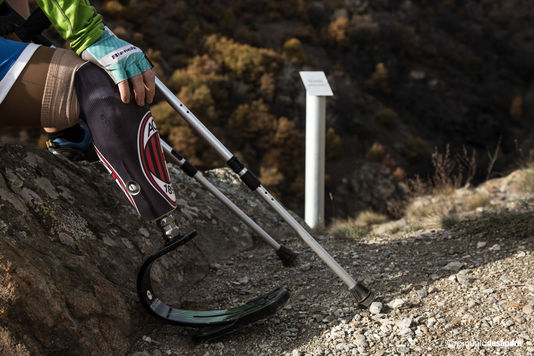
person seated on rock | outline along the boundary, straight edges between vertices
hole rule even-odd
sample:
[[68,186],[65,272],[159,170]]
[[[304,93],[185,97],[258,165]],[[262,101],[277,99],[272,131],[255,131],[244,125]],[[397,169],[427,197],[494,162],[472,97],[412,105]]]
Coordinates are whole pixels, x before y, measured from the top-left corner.
[[88,132],[80,124],[86,124],[93,137],[93,146],[98,156],[141,217],[148,221],[161,220],[176,208],[176,198],[160,144],[158,131],[147,105],[152,103],[155,92],[155,77],[152,66],[140,49],[117,37],[103,24],[102,18],[86,0],[36,0],[59,34],[70,43],[72,50],[53,48],[22,42],[0,37],[0,126],[43,127],[52,137],[51,142],[59,138],[64,142],[79,143],[81,149],[88,144]]

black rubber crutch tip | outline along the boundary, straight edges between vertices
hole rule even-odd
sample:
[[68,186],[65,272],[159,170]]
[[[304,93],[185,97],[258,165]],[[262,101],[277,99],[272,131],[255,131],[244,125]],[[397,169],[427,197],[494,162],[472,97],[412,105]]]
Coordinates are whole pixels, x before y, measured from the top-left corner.
[[362,284],[358,282],[354,287],[350,290],[351,292],[357,300],[359,305],[367,309],[369,308],[371,304],[375,299],[376,298],[375,294]]
[[278,256],[282,262],[284,266],[288,267],[289,266],[293,266],[296,259],[297,258],[297,254],[292,251],[284,246],[282,244],[279,249],[276,252]]

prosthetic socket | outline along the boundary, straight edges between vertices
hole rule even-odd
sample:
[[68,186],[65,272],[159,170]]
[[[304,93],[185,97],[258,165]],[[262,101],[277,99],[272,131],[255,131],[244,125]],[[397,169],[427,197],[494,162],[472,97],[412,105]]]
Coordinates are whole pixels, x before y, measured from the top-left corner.
[[95,149],[100,159],[142,218],[148,221],[159,219],[169,214],[176,206],[176,198],[161,147],[159,135],[154,121],[148,108],[137,106],[133,100],[128,104],[122,103],[117,87],[107,73],[93,64],[87,63],[76,72],[75,85],[82,115],[92,133]]

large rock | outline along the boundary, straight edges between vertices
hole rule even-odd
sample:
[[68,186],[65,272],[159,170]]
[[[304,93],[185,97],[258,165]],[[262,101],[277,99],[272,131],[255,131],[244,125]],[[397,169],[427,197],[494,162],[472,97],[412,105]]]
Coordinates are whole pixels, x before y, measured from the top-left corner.
[[[147,332],[158,323],[142,309],[138,301],[135,285],[136,272],[143,259],[162,244],[161,234],[156,227],[141,220],[130,206],[118,188],[99,163],[73,163],[44,152],[15,145],[0,145],[0,343],[0,355],[30,355],[60,354],[79,355],[120,355],[126,352],[134,339]],[[180,172],[175,166],[169,169],[178,189],[179,207],[175,214],[182,227],[195,228],[200,232],[197,238],[153,268],[155,286],[167,302],[179,304],[180,296],[207,274],[209,264],[228,257],[245,248],[250,248],[253,242],[250,234],[227,209],[194,181]],[[211,174],[212,179],[221,182],[223,190],[237,194],[239,203],[250,201],[245,210],[258,211],[263,203],[254,199],[228,170],[221,170]],[[276,216],[268,213],[262,215],[263,224],[276,225]]]

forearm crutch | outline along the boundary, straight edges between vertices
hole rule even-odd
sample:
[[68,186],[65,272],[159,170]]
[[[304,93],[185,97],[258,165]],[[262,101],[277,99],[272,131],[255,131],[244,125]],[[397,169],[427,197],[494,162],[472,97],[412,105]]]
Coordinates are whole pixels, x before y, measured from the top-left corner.
[[374,299],[374,294],[370,291],[361,283],[354,280],[337,262],[287,211],[261,184],[257,177],[242,164],[203,124],[157,77],[156,79],[156,86],[171,106],[194,130],[214,148],[219,155],[250,189],[258,194],[285,220],[310,247],[329,267],[347,286],[355,297],[359,304],[368,308]]
[[289,266],[293,263],[297,256],[295,253],[283,245],[280,244],[275,240],[238,207],[210,182],[206,179],[204,175],[178,152],[162,139],[160,138],[161,146],[167,158],[175,163],[189,176],[195,179],[231,210],[235,214],[247,225],[255,232],[268,244],[274,249],[285,266]]

